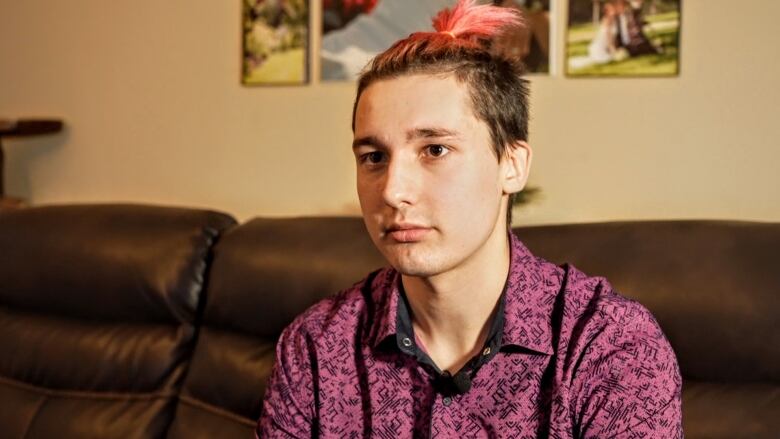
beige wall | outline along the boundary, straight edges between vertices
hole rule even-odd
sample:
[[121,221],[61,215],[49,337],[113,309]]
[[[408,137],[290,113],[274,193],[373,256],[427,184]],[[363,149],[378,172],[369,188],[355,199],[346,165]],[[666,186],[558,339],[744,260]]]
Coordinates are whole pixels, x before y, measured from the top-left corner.
[[[210,207],[230,212],[242,220],[250,217],[357,213],[349,122],[354,84],[314,84],[302,87],[249,88],[240,86],[240,0],[211,1],[0,0],[0,117],[55,116],[66,119],[68,130],[59,137],[6,141],[8,191],[36,203],[126,201]],[[669,79],[570,79],[559,75],[532,78],[532,144],[536,151],[531,183],[543,189],[539,201],[516,212],[516,224],[655,218],[713,218],[780,221],[780,126],[779,115],[780,35],[775,28],[780,6],[777,0],[683,0],[682,75]],[[559,0],[557,43],[563,40],[564,7]]]

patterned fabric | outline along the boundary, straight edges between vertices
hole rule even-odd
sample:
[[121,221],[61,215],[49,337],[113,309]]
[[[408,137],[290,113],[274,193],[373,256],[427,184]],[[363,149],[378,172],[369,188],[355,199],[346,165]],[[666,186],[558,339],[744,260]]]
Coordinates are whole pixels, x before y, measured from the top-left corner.
[[641,304],[618,295],[604,278],[586,276],[571,265],[557,266],[532,255],[511,232],[511,264],[501,303],[502,321],[495,325],[487,347],[497,346],[481,360],[474,358],[465,369],[471,368],[471,388],[460,394],[442,383],[449,380],[417,350],[411,326],[405,328],[403,313],[408,313],[399,273],[390,268],[381,269],[351,288],[310,308],[285,329],[277,346],[277,357],[256,431],[260,438],[318,437],[333,438],[446,438],[455,437],[504,438],[683,438],[681,423],[681,378],[674,352],[652,315]]

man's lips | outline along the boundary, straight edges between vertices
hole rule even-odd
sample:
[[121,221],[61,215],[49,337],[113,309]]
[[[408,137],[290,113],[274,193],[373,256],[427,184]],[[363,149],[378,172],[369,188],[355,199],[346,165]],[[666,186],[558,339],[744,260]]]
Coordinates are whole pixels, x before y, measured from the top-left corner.
[[430,228],[419,225],[403,224],[405,225],[397,225],[391,226],[386,229],[386,236],[389,236],[396,241],[404,243],[409,243],[421,241],[431,230]]

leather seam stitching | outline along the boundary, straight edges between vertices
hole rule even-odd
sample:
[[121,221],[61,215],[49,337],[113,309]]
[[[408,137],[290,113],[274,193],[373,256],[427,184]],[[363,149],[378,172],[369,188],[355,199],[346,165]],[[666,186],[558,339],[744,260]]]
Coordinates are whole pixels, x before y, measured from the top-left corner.
[[21,439],[26,439],[28,436],[31,430],[36,417],[37,417],[42,407],[48,399],[48,396],[42,395],[31,415]]
[[254,427],[256,426],[256,422],[248,418],[199,400],[185,395],[180,395],[179,399],[181,402],[189,405],[209,412],[238,422],[242,424]]
[[0,375],[0,384],[5,384],[14,387],[38,393],[48,397],[64,397],[94,399],[122,399],[141,400],[171,397],[175,397],[176,393],[169,391],[136,393],[112,392],[101,392],[51,389],[27,383]]

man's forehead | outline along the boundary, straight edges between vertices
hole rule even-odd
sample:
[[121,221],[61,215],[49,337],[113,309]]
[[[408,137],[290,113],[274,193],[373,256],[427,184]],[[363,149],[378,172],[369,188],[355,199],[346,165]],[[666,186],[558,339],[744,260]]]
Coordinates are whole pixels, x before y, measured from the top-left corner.
[[377,81],[365,89],[359,100],[355,120],[355,137],[370,133],[376,135],[380,132],[392,131],[397,135],[402,135],[406,138],[442,136],[456,136],[472,128],[477,121],[473,114],[469,97],[465,85],[460,83],[451,75],[446,76],[436,75],[409,75],[401,77]]
[[460,100],[467,96],[468,88],[466,84],[457,80],[453,74],[408,74],[395,77],[377,80],[368,86],[363,92],[359,105],[364,102],[363,97],[372,97],[368,101],[369,105],[388,101],[396,101],[400,98],[406,98],[408,93],[417,98],[416,100],[424,99],[430,96],[449,97],[453,100]]

